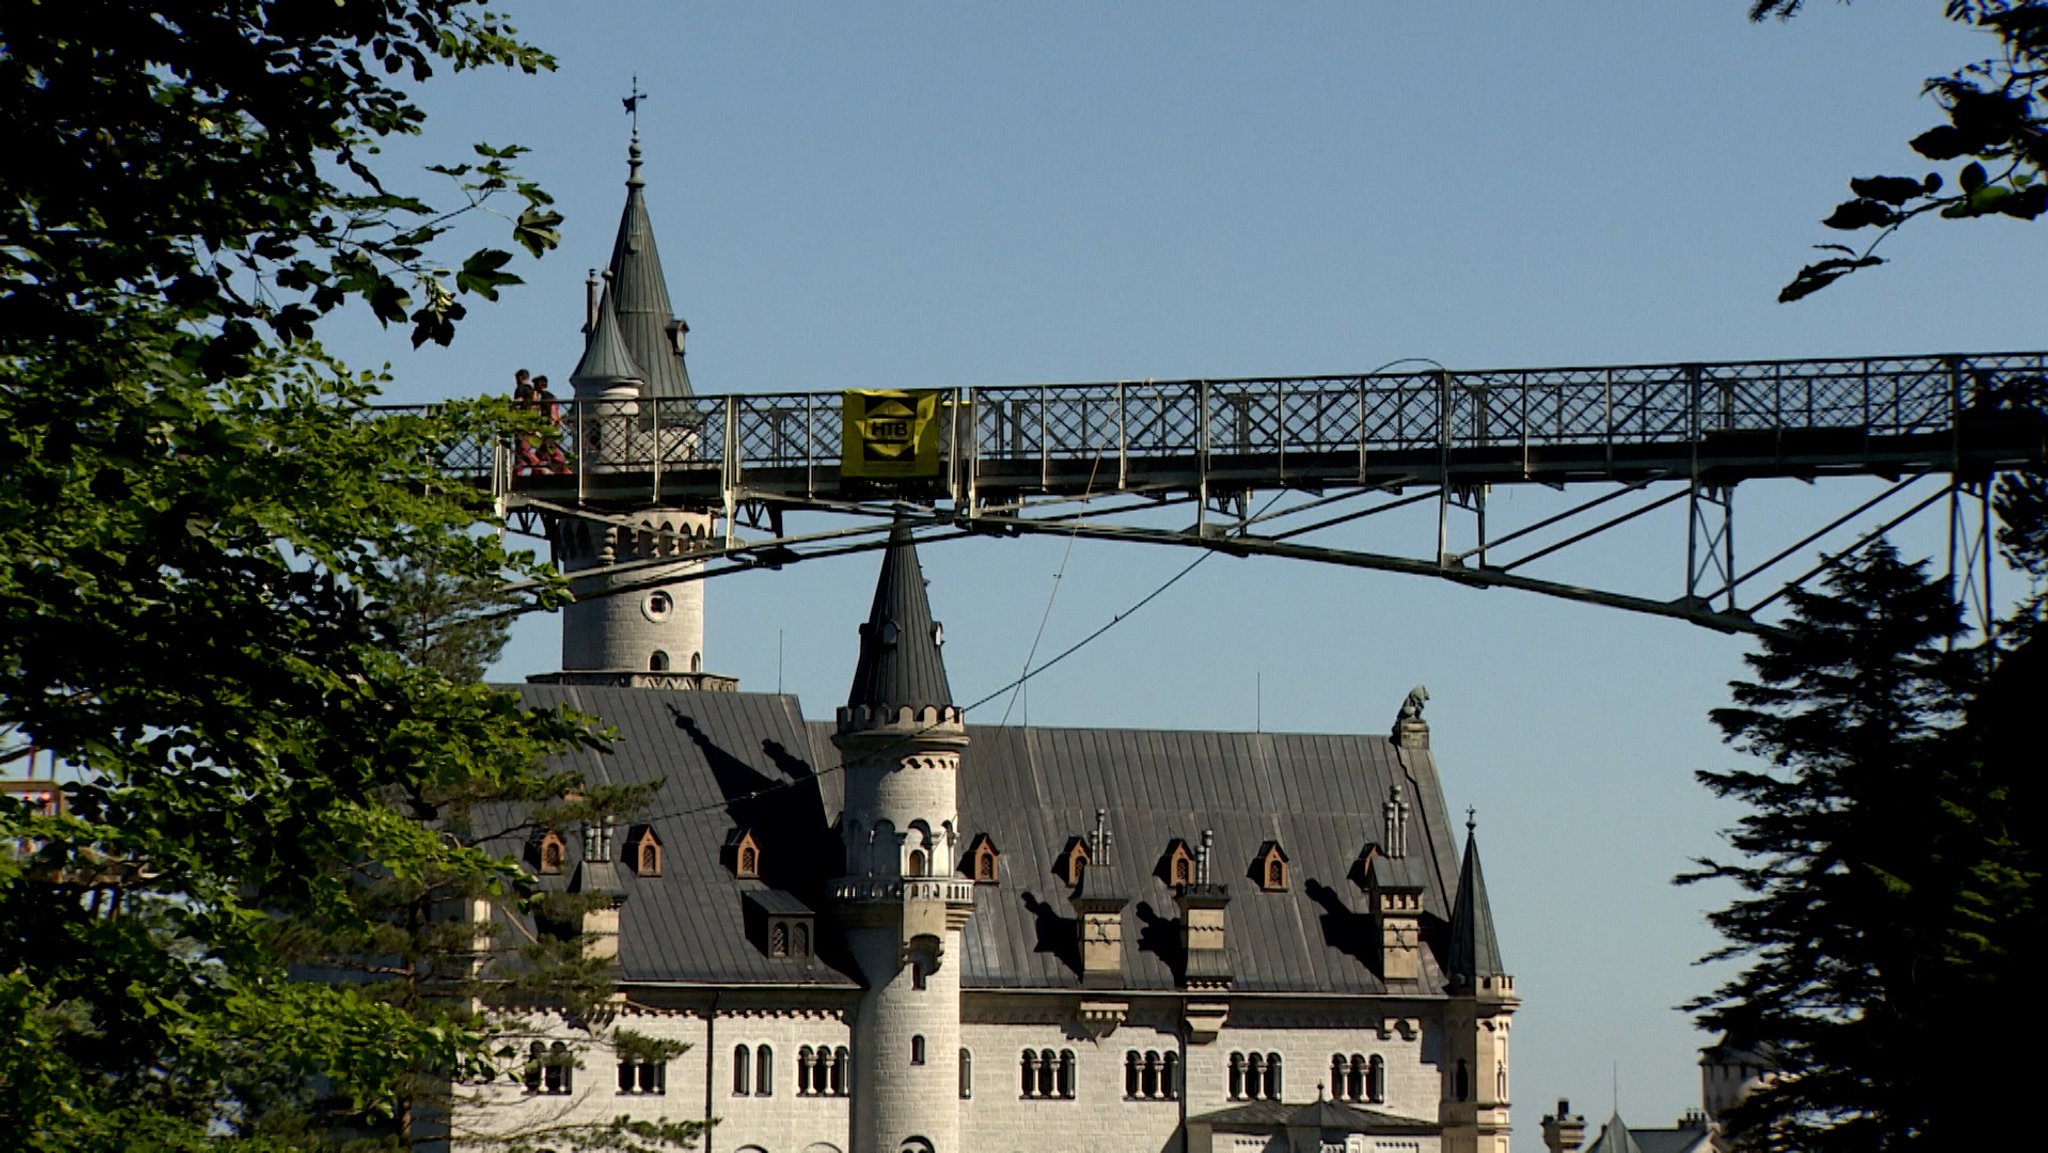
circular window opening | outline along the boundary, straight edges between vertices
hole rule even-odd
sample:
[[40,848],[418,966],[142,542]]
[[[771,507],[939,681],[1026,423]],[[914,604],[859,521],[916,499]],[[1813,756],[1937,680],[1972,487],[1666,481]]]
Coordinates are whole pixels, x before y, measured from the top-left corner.
[[674,604],[671,595],[664,591],[656,591],[649,594],[643,602],[643,614],[652,621],[660,621],[668,617],[673,610]]

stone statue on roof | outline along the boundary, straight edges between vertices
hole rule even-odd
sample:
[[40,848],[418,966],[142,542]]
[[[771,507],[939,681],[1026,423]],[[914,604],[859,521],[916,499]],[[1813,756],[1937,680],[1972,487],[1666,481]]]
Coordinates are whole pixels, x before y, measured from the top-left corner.
[[1417,685],[1409,693],[1400,710],[1398,719],[1402,721],[1422,720],[1425,706],[1430,696],[1425,686]]

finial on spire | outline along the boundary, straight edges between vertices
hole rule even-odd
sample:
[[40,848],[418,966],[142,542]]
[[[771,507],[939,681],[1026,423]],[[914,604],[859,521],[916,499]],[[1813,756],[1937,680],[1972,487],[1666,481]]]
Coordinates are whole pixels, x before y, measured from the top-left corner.
[[1467,805],[1468,818],[1466,825],[1469,835],[1476,831],[1476,806]]
[[631,126],[631,135],[629,145],[629,185],[637,186],[642,183],[639,170],[641,163],[642,153],[639,141],[637,116],[638,104],[647,94],[640,91],[637,85],[637,74],[633,74],[629,95],[621,99],[622,103],[630,118]]

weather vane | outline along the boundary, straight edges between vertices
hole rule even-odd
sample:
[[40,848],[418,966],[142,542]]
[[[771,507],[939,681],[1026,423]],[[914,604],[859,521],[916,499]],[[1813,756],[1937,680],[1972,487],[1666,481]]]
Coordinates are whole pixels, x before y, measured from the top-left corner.
[[631,78],[630,94],[621,100],[625,110],[631,118],[631,125],[633,133],[637,136],[637,111],[639,102],[646,94],[638,90],[636,73]]

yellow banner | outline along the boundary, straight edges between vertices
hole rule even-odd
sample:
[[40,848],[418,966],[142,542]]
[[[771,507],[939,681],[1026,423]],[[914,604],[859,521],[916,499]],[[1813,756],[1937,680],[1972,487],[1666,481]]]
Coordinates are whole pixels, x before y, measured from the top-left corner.
[[847,390],[843,396],[842,477],[886,479],[937,478],[941,476],[937,390]]

